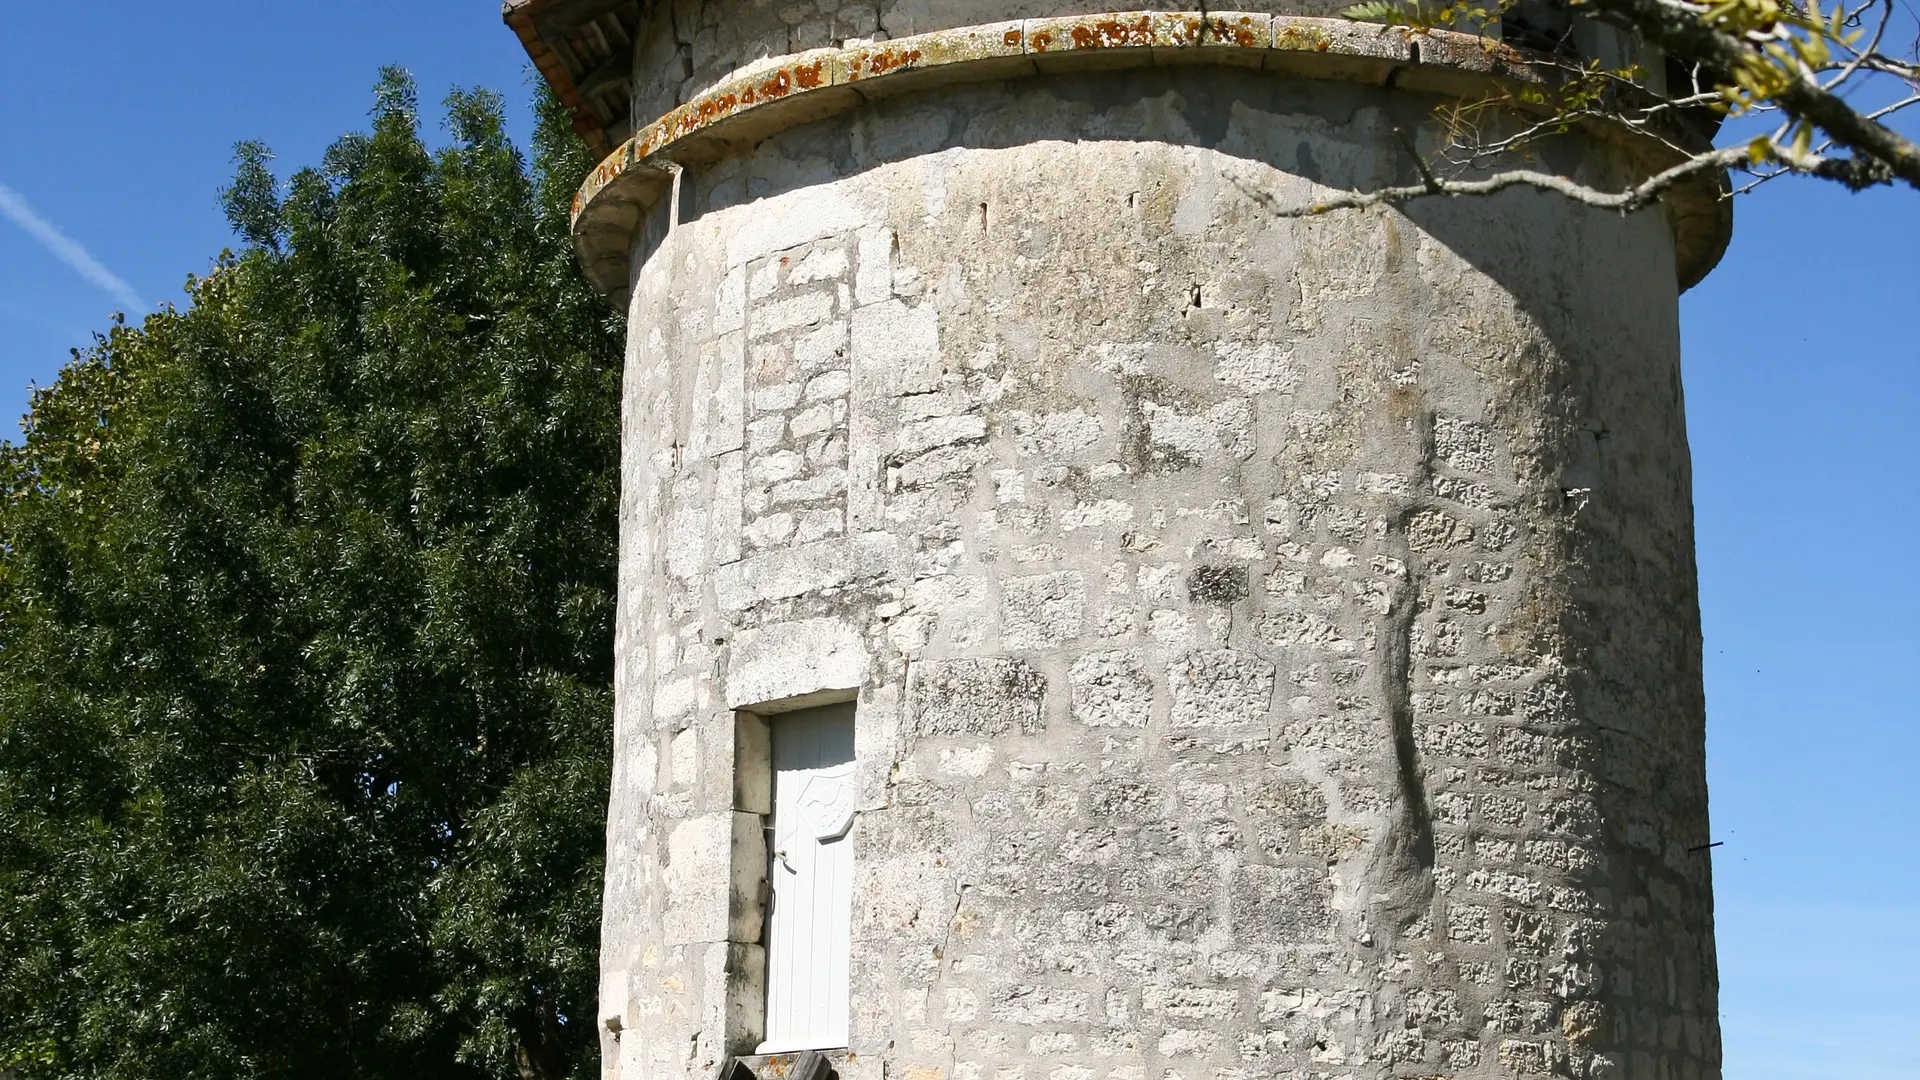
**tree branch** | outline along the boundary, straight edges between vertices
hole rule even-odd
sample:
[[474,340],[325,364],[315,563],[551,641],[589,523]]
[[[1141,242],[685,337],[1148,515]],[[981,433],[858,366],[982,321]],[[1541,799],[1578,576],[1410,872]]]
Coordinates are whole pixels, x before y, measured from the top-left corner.
[[[1816,125],[1857,155],[1846,176],[1831,176],[1853,185],[1896,177],[1920,189],[1920,146],[1856,111],[1841,98],[1803,75],[1792,79],[1773,96],[1786,114]],[[1641,33],[1646,39],[1670,53],[1699,60],[1723,72],[1737,71],[1756,57],[1754,48],[1702,21],[1702,11],[1667,0],[1573,0],[1591,8],[1607,21]],[[1873,170],[1864,158],[1882,163],[1884,170]]]
[[1713,150],[1696,156],[1671,167],[1622,192],[1604,192],[1558,175],[1531,170],[1513,170],[1476,180],[1445,180],[1423,172],[1423,183],[1344,193],[1300,207],[1281,207],[1270,193],[1243,183],[1239,186],[1277,216],[1294,218],[1314,216],[1342,209],[1357,209],[1386,204],[1397,205],[1430,196],[1480,196],[1515,187],[1528,187],[1560,194],[1588,206],[1627,213],[1649,206],[1674,186],[1698,173],[1727,168],[1748,161],[1748,149],[1742,147]]

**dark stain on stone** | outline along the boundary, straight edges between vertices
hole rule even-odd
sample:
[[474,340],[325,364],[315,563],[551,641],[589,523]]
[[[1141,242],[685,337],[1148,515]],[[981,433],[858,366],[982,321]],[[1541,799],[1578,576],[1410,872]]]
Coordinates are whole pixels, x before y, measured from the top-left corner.
[[1201,463],[1178,448],[1152,440],[1148,406],[1171,408],[1189,413],[1198,411],[1192,398],[1169,381],[1154,375],[1138,374],[1121,374],[1118,379],[1127,419],[1120,435],[1122,464],[1134,475],[1145,473],[1162,474],[1196,466]]
[[1248,570],[1243,566],[1212,565],[1198,567],[1190,573],[1187,582],[1189,596],[1194,602],[1217,604],[1230,604],[1249,597],[1250,592]]
[[1303,178],[1317,183],[1322,180],[1323,172],[1315,158],[1310,144],[1303,140],[1297,144],[1296,150],[1295,173]]

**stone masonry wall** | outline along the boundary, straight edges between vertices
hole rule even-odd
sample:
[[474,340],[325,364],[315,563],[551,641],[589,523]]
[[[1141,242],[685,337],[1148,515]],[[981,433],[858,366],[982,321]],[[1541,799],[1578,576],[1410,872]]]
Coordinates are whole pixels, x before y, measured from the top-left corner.
[[[809,0],[680,0],[654,8],[643,22],[635,46],[631,125],[642,126],[718,83],[813,50],[1028,18],[1101,14],[1112,7],[1079,0]],[[1636,62],[1637,46],[1610,27],[1581,19],[1574,40],[1583,55],[1599,58],[1615,68]],[[1348,0],[1251,0],[1231,10],[1337,18],[1352,5]],[[1645,67],[1659,69],[1658,59],[1637,56]]]
[[1623,219],[1532,194],[1294,220],[1265,204],[1386,177],[1398,152],[1389,122],[1417,124],[1426,105],[1370,90],[1215,70],[1097,75],[965,88],[886,102],[771,139],[749,154],[684,175],[673,229],[637,251],[626,390],[616,758],[603,964],[607,1075],[629,1080],[703,1077],[754,1042],[760,954],[759,808],[735,775],[740,707],[857,695],[853,1075],[921,1080],[1238,1080],[1243,1077],[1584,1076],[1692,1080],[1720,1075],[1713,946],[1706,841],[1698,630],[1671,242],[1658,211]]
[[[803,3],[750,0],[683,0],[659,9],[643,23],[640,40],[636,43],[633,123],[643,125],[726,78],[755,70],[758,65],[815,49],[838,47],[847,42],[885,40],[940,30],[1028,18],[1105,12],[1111,8],[1084,2],[1013,0],[815,0]],[[1335,17],[1348,5],[1338,0],[1269,0],[1238,6],[1238,10]]]

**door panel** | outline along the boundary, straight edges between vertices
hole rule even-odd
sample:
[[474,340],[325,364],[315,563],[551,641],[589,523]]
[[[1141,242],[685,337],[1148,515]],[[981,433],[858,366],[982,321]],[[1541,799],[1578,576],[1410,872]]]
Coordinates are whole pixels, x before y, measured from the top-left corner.
[[848,978],[852,897],[853,757],[853,707],[850,703],[776,716],[770,719],[774,776],[769,872],[773,907],[769,924],[767,1030],[761,1053],[846,1046],[849,1006]]

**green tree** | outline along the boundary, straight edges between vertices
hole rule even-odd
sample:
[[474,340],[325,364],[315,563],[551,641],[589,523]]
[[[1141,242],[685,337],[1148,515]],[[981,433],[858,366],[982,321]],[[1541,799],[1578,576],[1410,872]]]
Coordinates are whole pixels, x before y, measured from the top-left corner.
[[461,91],[447,99],[449,146],[433,153],[422,142],[410,80],[391,69],[380,78],[369,133],[348,136],[280,186],[260,145],[241,145],[226,209],[247,247],[189,285],[191,305],[113,328],[35,396],[22,443],[0,446],[0,1073],[22,1077],[560,1077],[598,1074],[594,1018],[603,818],[609,767],[620,323],[579,276],[569,244],[568,199],[590,163],[557,102],[544,100],[531,167],[505,136],[496,95]]

